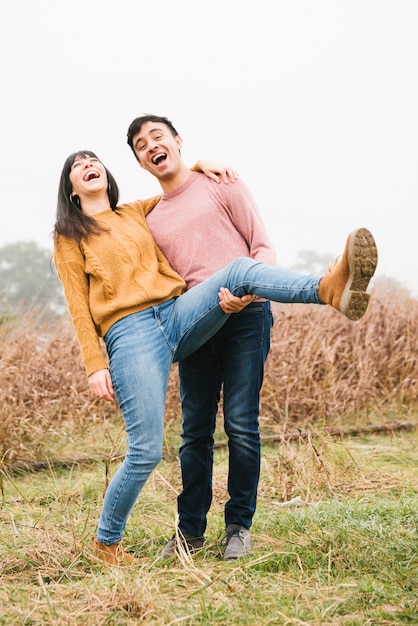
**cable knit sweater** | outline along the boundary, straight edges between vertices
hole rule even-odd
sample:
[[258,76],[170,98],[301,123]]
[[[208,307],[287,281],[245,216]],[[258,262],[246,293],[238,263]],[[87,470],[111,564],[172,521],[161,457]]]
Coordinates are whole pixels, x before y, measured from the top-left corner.
[[108,229],[109,232],[93,235],[79,244],[58,234],[54,247],[54,261],[59,277],[62,282],[68,306],[78,339],[87,376],[107,366],[101,347],[99,337],[103,337],[114,323],[125,316],[145,309],[180,295],[185,289],[185,282],[170,266],[166,258],[156,244],[148,228],[145,216],[159,200],[160,195],[148,200],[121,205],[115,211],[109,210],[93,216],[98,223]]

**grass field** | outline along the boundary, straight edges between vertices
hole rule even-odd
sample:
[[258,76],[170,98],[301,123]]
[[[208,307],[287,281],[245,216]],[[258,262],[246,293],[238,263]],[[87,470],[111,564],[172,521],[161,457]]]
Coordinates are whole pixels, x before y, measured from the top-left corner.
[[[417,624],[418,609],[418,431],[344,439],[325,436],[301,441],[263,444],[262,472],[258,505],[252,531],[255,546],[249,556],[237,562],[222,561],[223,507],[226,497],[227,453],[221,444],[216,450],[213,505],[210,513],[206,548],[193,556],[184,554],[173,560],[163,561],[158,554],[175,527],[175,498],[181,486],[176,455],[167,455],[145,488],[129,522],[124,545],[138,557],[138,564],[127,568],[107,568],[90,561],[90,548],[109,471],[113,472],[117,463],[96,462],[65,469],[52,469],[3,478],[2,531],[0,561],[1,583],[0,600],[2,607],[0,623],[5,625],[84,624],[94,625],[175,624],[271,625],[362,625]],[[292,507],[291,500],[299,496],[305,503]]]
[[33,313],[0,324],[0,626],[199,625],[257,626],[272,625],[348,626],[418,624],[418,302],[404,293],[382,293],[373,298],[365,318],[354,324],[333,311],[319,305],[276,307],[272,346],[266,368],[261,404],[262,462],[258,505],[252,529],[253,551],[238,562],[222,561],[228,457],[220,410],[216,435],[214,501],[209,515],[206,548],[194,555],[185,554],[165,562],[158,556],[176,525],[176,497],[181,488],[177,453],[181,421],[177,373],[173,365],[167,397],[164,457],[141,494],[128,523],[123,545],[139,559],[133,568],[105,568],[91,560],[91,547],[106,486],[124,453],[124,430],[117,406],[97,401],[90,395],[73,330],[65,318],[46,325]]

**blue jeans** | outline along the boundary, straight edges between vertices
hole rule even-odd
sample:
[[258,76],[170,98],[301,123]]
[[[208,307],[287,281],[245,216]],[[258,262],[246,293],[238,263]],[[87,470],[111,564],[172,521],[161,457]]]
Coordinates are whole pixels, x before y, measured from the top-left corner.
[[127,436],[127,453],[123,462],[114,475],[107,489],[99,522],[97,537],[104,544],[117,543],[122,537],[129,514],[143,486],[162,456],[165,397],[171,364],[187,357],[212,337],[224,324],[229,316],[223,313],[219,305],[218,294],[220,287],[226,287],[237,296],[254,293],[269,300],[284,302],[321,303],[318,296],[318,288],[320,277],[269,266],[244,257],[240,257],[202,283],[194,287],[179,297],[122,318],[111,327],[104,337],[109,358],[111,378],[123,417]]
[[179,528],[191,536],[203,536],[207,525],[207,516],[212,500],[212,486],[214,434],[221,389],[223,385],[223,402],[224,428],[228,438],[229,456],[228,487],[229,499],[225,507],[225,524],[238,524],[250,529],[255,511],[260,471],[260,448],[259,417],[260,392],[264,375],[264,366],[270,347],[270,335],[273,319],[269,302],[254,302],[237,314],[231,315],[222,328],[207,342],[190,356],[179,363],[183,424],[180,458],[183,489],[178,498]]

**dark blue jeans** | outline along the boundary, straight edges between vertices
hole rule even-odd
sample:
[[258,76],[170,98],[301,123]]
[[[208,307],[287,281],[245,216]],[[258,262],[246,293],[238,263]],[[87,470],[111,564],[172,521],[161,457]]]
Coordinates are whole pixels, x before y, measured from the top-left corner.
[[184,532],[196,536],[202,536],[206,530],[207,516],[212,500],[212,483],[214,436],[218,406],[222,385],[223,395],[224,429],[228,437],[229,455],[228,489],[229,499],[225,507],[225,524],[235,523],[250,528],[255,510],[260,470],[260,450],[259,417],[260,392],[263,381],[265,363],[270,347],[270,335],[273,319],[269,302],[253,302],[238,314],[231,315],[223,327],[207,342],[189,357],[179,362],[180,386],[183,416],[182,439],[180,458],[183,488],[178,498],[179,528]]

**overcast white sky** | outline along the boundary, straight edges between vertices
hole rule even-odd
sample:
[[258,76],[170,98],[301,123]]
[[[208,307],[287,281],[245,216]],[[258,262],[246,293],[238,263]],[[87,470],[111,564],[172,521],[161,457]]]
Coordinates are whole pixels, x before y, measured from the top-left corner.
[[311,250],[334,257],[342,251],[348,232],[363,225],[375,233],[380,255],[377,276],[393,277],[418,296],[417,234],[418,230],[418,8],[417,0],[231,0],[161,0],[157,2],[134,0],[71,0],[15,0],[3,6],[0,24],[1,90],[1,215],[0,244],[32,240],[52,249],[50,234],[53,227],[59,176],[66,156],[79,148],[94,149],[116,177],[123,202],[160,193],[159,183],[137,165],[125,141],[127,127],[135,116],[148,112],[169,116],[184,139],[183,156],[190,166],[201,156],[234,165],[256,198],[282,265],[294,264],[300,251]]

